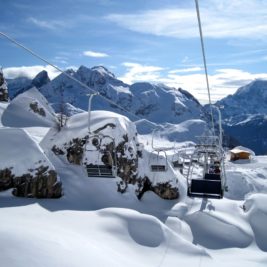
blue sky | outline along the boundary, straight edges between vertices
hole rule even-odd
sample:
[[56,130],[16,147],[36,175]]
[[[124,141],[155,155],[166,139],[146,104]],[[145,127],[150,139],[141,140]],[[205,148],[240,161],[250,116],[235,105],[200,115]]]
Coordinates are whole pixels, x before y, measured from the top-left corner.
[[[191,92],[203,103],[207,100],[201,51],[194,0],[145,0],[126,1],[122,0],[34,0],[0,0],[1,8],[0,31],[4,32],[30,48],[61,68],[77,68],[81,65],[92,67],[96,65],[104,65],[118,77],[129,84],[138,81],[148,81],[159,82],[176,87],[181,87]],[[234,92],[237,88],[257,78],[267,78],[267,1],[261,0],[199,0],[210,82],[212,100],[214,101]],[[4,70],[5,76],[9,78],[24,75],[32,77],[42,69],[46,69],[52,78],[56,76],[57,72],[0,37],[0,64]]]

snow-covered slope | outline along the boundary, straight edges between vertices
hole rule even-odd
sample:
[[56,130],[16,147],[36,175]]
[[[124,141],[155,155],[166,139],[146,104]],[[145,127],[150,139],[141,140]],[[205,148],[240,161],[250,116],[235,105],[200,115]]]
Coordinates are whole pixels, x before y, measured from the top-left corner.
[[35,87],[15,97],[4,111],[2,117],[2,125],[10,127],[27,127],[38,126],[49,127],[57,125],[57,119],[55,114],[53,110],[49,105],[45,98]]
[[246,119],[235,123],[230,125],[226,124],[224,125],[224,129],[226,133],[234,137],[243,145],[250,148],[258,154],[261,155],[267,155],[267,116],[265,115],[261,114],[259,115],[248,115]]
[[253,114],[266,114],[267,108],[267,80],[255,80],[247,85],[239,88],[235,94],[226,97],[215,104],[221,107],[222,115],[226,122],[231,123],[231,120],[235,121],[236,116],[240,117],[241,115],[245,116]]
[[267,150],[267,144],[265,140],[267,138],[266,131],[267,96],[267,80],[256,80],[245,86],[240,88],[239,88],[235,94],[230,95],[215,104],[220,107],[222,114],[225,132],[239,141],[239,143],[252,149],[258,154],[266,154]]

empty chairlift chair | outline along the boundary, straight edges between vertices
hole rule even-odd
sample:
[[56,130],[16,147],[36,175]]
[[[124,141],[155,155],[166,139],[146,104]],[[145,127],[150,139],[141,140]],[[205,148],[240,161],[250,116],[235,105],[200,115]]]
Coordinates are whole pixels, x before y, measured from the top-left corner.
[[[152,152],[150,153],[149,162],[150,168],[152,172],[166,172],[168,169],[168,162],[167,155],[166,151],[171,150],[173,149],[173,145],[172,147],[157,147],[154,145],[154,141],[155,129],[152,134]],[[163,158],[162,160],[162,156],[159,154],[163,154]],[[156,154],[156,158],[155,156]]]
[[180,152],[179,150],[174,148],[174,153],[172,157],[172,165],[174,169],[182,169],[183,167],[183,163],[181,157]]
[[[115,151],[103,150],[103,142],[106,140],[111,147],[115,148],[115,143],[113,138],[109,136],[105,135],[90,135],[85,145],[84,154],[84,159],[83,161],[86,168],[87,173],[88,177],[116,178],[117,173],[116,160]],[[90,158],[95,160],[91,163]],[[88,161],[90,162],[89,165]]]

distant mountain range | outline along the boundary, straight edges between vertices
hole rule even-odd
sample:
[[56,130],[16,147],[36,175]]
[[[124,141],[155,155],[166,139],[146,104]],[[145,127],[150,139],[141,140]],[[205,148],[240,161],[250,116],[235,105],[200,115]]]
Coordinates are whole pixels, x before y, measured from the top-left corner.
[[[138,117],[157,124],[162,124],[166,123],[177,124],[187,120],[207,119],[208,107],[203,107],[190,93],[180,88],[178,89],[169,87],[162,84],[156,84],[145,82],[136,83],[129,85],[116,78],[116,76],[104,67],[100,66],[89,68],[82,66],[76,71],[68,69],[67,73],[85,84],[90,88],[99,92],[101,96],[95,96],[93,101],[92,110],[99,110],[103,109],[119,113],[127,116],[134,121],[137,118],[133,116],[107,101],[102,98],[101,95],[117,104]],[[267,119],[267,80],[256,80],[245,86],[239,88],[235,94],[226,97],[215,104],[219,107],[222,113],[224,130],[231,144],[241,144],[252,149],[258,154],[267,154]],[[60,75],[51,81],[45,71],[41,71],[33,80],[26,78],[19,78],[11,80],[7,80],[11,99],[17,95],[27,90],[33,86],[37,87],[57,112],[62,111],[69,116],[87,110],[88,106],[88,95],[92,91],[73,81],[63,74]]]
[[267,80],[256,80],[238,89],[235,94],[226,97],[216,103],[216,104],[220,109],[222,113],[223,123],[223,127],[226,134],[232,136],[244,146],[248,147],[255,151],[256,154],[267,154]]

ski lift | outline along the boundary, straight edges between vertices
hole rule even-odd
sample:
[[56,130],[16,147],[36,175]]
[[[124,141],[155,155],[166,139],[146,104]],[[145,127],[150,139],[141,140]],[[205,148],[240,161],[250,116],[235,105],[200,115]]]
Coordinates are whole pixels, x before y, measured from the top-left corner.
[[[189,170],[187,176],[187,182],[188,190],[187,195],[190,197],[211,198],[215,198],[219,199],[223,197],[225,186],[225,178],[224,157],[224,153],[222,147],[222,138],[221,115],[220,111],[218,107],[214,106],[218,112],[219,118],[219,129],[220,133],[219,138],[215,136],[215,131],[210,92],[206,59],[203,38],[201,24],[200,13],[199,11],[198,0],[195,0],[199,31],[200,35],[203,61],[205,72],[207,87],[210,109],[211,120],[213,135],[212,137],[207,136],[203,137],[199,145],[196,145],[195,150],[191,158]],[[199,173],[199,170],[194,172],[197,168],[202,169],[202,173]],[[192,161],[195,156],[199,160]]]
[[[108,135],[104,135],[100,133],[99,134],[91,133],[91,106],[92,100],[94,96],[100,93],[89,94],[88,111],[88,128],[89,136],[84,146],[84,154],[83,152],[84,157],[83,162],[86,167],[88,177],[92,177],[115,178],[117,175],[117,165],[115,147],[115,139]],[[93,163],[87,164],[88,160],[88,154],[92,156],[92,158],[97,159]]]
[[183,167],[183,163],[181,155],[181,150],[177,148],[174,145],[174,152],[172,156],[172,160],[171,160],[173,168],[176,169],[180,169],[180,171]]
[[[117,175],[116,152],[115,154],[115,139],[107,135],[97,134],[89,135],[89,136],[85,145],[84,153],[84,157],[83,161],[87,171],[88,177],[96,177],[111,178],[115,178]],[[96,160],[89,164],[87,164],[90,154]],[[108,146],[113,149],[107,149],[107,145],[104,145],[105,141],[108,141]]]
[[[194,153],[192,154],[189,169],[187,176],[187,183],[188,189],[187,194],[189,197],[212,198],[218,199],[223,198],[224,191],[225,185],[224,158],[224,154],[220,146],[215,144],[214,140],[219,140],[215,135],[210,137],[204,137],[205,142],[201,142],[200,144],[196,145]],[[198,158],[198,161],[193,161],[194,157]]]
[[[168,162],[167,155],[166,151],[171,150],[174,148],[172,147],[155,147],[154,144],[154,140],[155,130],[153,130],[152,137],[152,144],[151,142],[152,148],[152,152],[150,153],[149,162],[150,168],[152,172],[166,172],[168,169]],[[164,161],[160,160],[162,159],[161,155],[162,153],[165,159]],[[152,160],[152,159],[156,153],[156,160]]]

